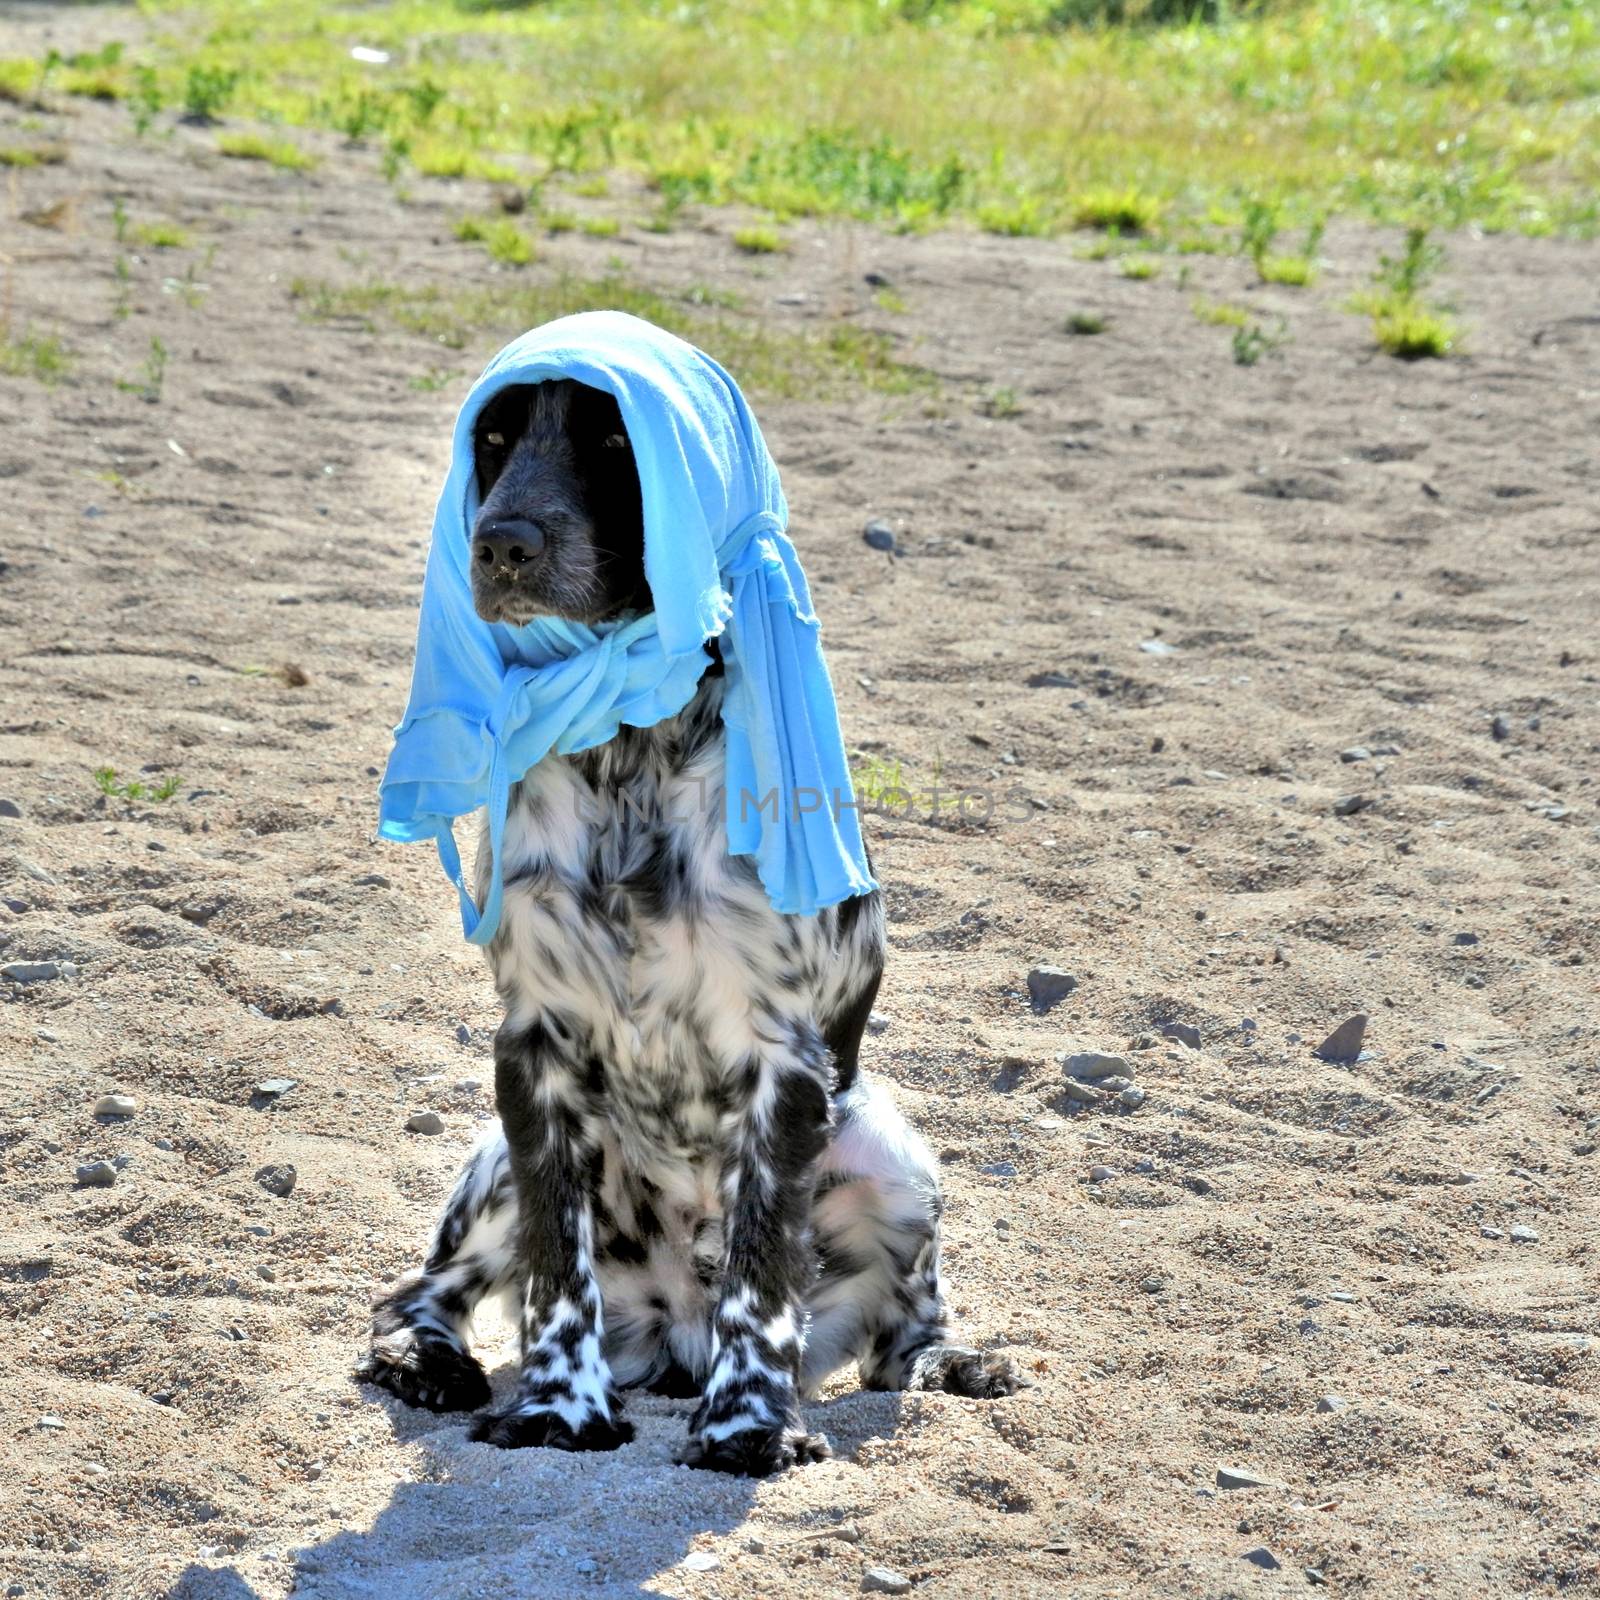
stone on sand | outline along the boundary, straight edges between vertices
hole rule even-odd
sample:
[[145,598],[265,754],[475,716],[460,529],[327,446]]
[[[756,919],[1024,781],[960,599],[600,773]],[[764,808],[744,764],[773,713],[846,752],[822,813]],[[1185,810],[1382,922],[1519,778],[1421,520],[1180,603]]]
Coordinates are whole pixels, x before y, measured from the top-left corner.
[[80,1187],[110,1187],[116,1182],[117,1170],[110,1161],[100,1160],[80,1165],[76,1168],[76,1180]]
[[1160,1031],[1163,1037],[1177,1040],[1195,1050],[1200,1050],[1202,1043],[1201,1035],[1198,1028],[1190,1024],[1179,1022],[1167,1022],[1160,1025]]
[[1132,1081],[1136,1070],[1125,1056],[1110,1053],[1087,1051],[1061,1055],[1058,1059],[1068,1077],[1083,1080],[1100,1080],[1114,1077]]
[[437,1112],[429,1110],[415,1113],[408,1118],[406,1125],[407,1131],[425,1135],[438,1135],[443,1133],[445,1125],[443,1120]]
[[1047,1013],[1073,992],[1077,986],[1077,979],[1062,969],[1047,964],[1036,967],[1028,973],[1027,984],[1032,1008],[1038,1015]]
[[136,1102],[131,1096],[113,1093],[101,1096],[96,1102],[93,1114],[97,1117],[109,1117],[124,1118],[133,1116],[138,1108]]
[[1261,1487],[1278,1487],[1272,1481],[1249,1470],[1241,1467],[1219,1466],[1216,1471],[1215,1480],[1217,1488],[1225,1490],[1243,1490]]
[[1359,1058],[1368,1021],[1367,1015],[1359,1013],[1350,1017],[1337,1028],[1319,1045],[1314,1053],[1326,1061],[1340,1063],[1353,1063]]
[[907,1576],[886,1567],[876,1566],[866,1569],[861,1578],[861,1592],[894,1595],[904,1595],[910,1593],[912,1586],[911,1581]]
[[297,1170],[291,1163],[271,1163],[258,1169],[254,1176],[258,1185],[270,1193],[279,1197],[287,1197],[293,1190],[297,1181]]

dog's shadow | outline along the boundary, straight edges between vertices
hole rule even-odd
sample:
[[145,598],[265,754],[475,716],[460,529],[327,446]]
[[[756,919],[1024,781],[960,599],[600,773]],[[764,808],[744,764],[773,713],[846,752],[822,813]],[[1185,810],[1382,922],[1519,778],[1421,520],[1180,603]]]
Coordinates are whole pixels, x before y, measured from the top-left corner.
[[[364,1387],[363,1395],[386,1408],[395,1439],[409,1459],[410,1472],[368,1528],[340,1533],[293,1553],[295,1594],[325,1600],[379,1596],[383,1600],[444,1600],[477,1595],[516,1596],[518,1600],[571,1600],[575,1596],[633,1596],[660,1592],[646,1585],[707,1544],[728,1553],[724,1538],[747,1522],[759,1487],[754,1481],[676,1465],[693,1403],[628,1392],[625,1409],[636,1430],[634,1441],[615,1452],[575,1455],[543,1448],[507,1452],[468,1440],[466,1415],[435,1416]],[[837,1458],[849,1460],[867,1439],[894,1434],[900,1420],[902,1395],[850,1390],[804,1408],[807,1423],[828,1435]],[[494,1375],[495,1404],[508,1397],[517,1375],[509,1362]],[[796,1470],[823,1475],[834,1469],[824,1463]]]

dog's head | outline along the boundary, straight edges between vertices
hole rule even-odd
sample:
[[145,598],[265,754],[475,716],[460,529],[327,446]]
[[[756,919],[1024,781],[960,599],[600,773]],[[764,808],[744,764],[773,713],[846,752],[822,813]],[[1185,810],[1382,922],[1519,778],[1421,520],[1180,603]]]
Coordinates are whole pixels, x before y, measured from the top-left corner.
[[473,441],[480,508],[472,530],[470,557],[473,605],[483,620],[520,625],[540,615],[593,624],[649,605],[643,562],[644,537],[640,486],[631,445],[615,398],[569,379],[510,387],[495,395],[479,416]]

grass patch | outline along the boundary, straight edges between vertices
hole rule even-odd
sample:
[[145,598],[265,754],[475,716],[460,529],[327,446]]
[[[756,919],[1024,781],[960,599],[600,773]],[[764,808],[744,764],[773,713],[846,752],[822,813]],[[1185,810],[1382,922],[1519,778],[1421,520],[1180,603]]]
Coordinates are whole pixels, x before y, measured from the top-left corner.
[[1316,275],[1316,264],[1307,257],[1299,256],[1265,254],[1255,263],[1262,282],[1286,286],[1303,287],[1312,283]]
[[217,142],[218,153],[233,159],[262,161],[278,169],[293,171],[309,171],[317,165],[317,159],[287,140],[274,139],[252,131],[221,135]]
[[1075,226],[1135,233],[1145,232],[1153,228],[1161,214],[1160,201],[1133,188],[1119,190],[1101,187],[1078,197],[1072,206]]
[[1068,333],[1078,336],[1093,336],[1105,332],[1108,324],[1106,318],[1097,314],[1081,312],[1072,313],[1066,320],[1065,327]]
[[114,768],[107,766],[94,770],[93,781],[100,793],[108,797],[128,801],[146,800],[164,802],[172,798],[182,784],[182,775],[170,773],[151,786],[139,781],[120,781]]
[[1023,408],[1014,388],[1002,386],[991,389],[978,403],[979,412],[991,418],[1000,419],[1013,417],[1022,414]]
[[5,327],[0,327],[0,372],[8,376],[30,378],[51,386],[66,376],[70,369],[70,357],[59,336],[28,332],[13,336]]
[[187,248],[191,242],[191,235],[178,224],[166,221],[133,224],[126,235],[135,243],[149,248],[164,249]]
[[65,163],[68,153],[65,145],[57,143],[38,145],[0,145],[0,167],[27,168]]
[[1244,308],[1223,302],[1211,301],[1198,297],[1191,305],[1191,311],[1197,320],[1207,325],[1242,328],[1250,321],[1249,314]]
[[938,386],[931,373],[899,360],[888,336],[841,319],[819,330],[779,330],[734,313],[723,302],[696,301],[693,290],[678,298],[643,288],[616,274],[592,280],[565,273],[552,278],[491,286],[396,283],[379,280],[344,285],[309,279],[295,280],[289,291],[306,317],[373,331],[385,324],[400,327],[451,350],[498,342],[511,334],[569,313],[605,307],[626,311],[658,324],[708,351],[755,393],[780,398],[848,393],[857,387],[892,395],[933,392]]
[[1119,268],[1121,275],[1132,280],[1147,281],[1158,276],[1161,270],[1161,262],[1155,257],[1145,254],[1124,256],[1120,261]]
[[1236,326],[1231,343],[1232,356],[1237,365],[1254,366],[1264,356],[1274,352],[1288,341],[1287,325],[1281,320],[1270,330],[1254,322]]
[[621,233],[621,225],[618,219],[609,217],[591,217],[581,220],[580,229],[586,236],[600,238],[615,238]]
[[1392,299],[1372,311],[1373,334],[1378,346],[1388,354],[1406,360],[1448,357],[1460,342],[1460,328],[1452,318],[1415,300]]
[[787,252],[788,245],[774,228],[756,225],[739,228],[732,234],[732,240],[737,249],[748,254],[770,254]]
[[1004,236],[1015,237],[1046,235],[1052,231],[1052,218],[1037,198],[1023,197],[1012,202],[992,202],[981,204],[976,208],[975,220],[984,231]]
[[[1390,222],[1592,234],[1600,225],[1600,13],[1591,0],[994,0],[749,0],[711,12],[699,6],[422,0],[348,10],[305,0],[143,0],[153,42],[59,75],[62,89],[124,96],[128,103],[249,116],[285,126],[376,129],[420,172],[471,178],[518,164],[592,185],[611,172],[640,175],[675,207],[736,203],[776,215],[846,214],[913,229],[959,218],[1035,230],[1065,221],[1135,233],[1170,224],[1236,224],[1242,195],[1274,196],[1292,227],[1344,212]],[[379,75],[349,58],[353,43],[389,51],[394,61]],[[745,92],[751,60],[782,61],[755,96]],[[21,96],[44,91],[10,68],[2,80]],[[861,84],[873,84],[870,118],[862,113]]]
[[520,266],[529,264],[535,257],[533,242],[505,216],[486,219],[468,217],[457,222],[453,231],[460,241],[482,243],[490,258],[503,264]]

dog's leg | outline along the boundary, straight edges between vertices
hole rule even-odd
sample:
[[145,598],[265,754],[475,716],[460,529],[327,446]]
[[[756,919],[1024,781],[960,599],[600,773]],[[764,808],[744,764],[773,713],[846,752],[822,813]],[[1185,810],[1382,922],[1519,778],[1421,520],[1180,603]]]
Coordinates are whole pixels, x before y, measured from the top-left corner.
[[737,1089],[739,1112],[733,1145],[723,1175],[725,1241],[722,1286],[713,1319],[713,1360],[681,1460],[690,1466],[760,1477],[828,1454],[826,1440],[807,1433],[799,1412],[797,1385],[802,1334],[802,1298],[814,1265],[808,1226],[816,1162],[826,1143],[831,1119],[827,1083],[832,1063],[817,1031],[807,1024],[780,1024],[786,1043],[747,1062]]
[[940,1274],[939,1227],[941,1204],[932,1157],[881,1087],[863,1079],[838,1101],[839,1127],[820,1168],[813,1220],[821,1273],[809,1295],[810,1330],[804,1355],[803,1388],[809,1394],[849,1359],[859,1359],[863,1386],[874,1389],[935,1389],[980,1399],[1013,1394],[1019,1381],[1008,1359],[950,1342]]
[[374,1300],[372,1347],[354,1376],[387,1388],[410,1404],[440,1411],[473,1410],[487,1402],[490,1390],[482,1368],[469,1351],[469,1336],[473,1313],[483,1298],[508,1286],[514,1274],[515,1201],[505,1140],[498,1127],[473,1152],[440,1218],[423,1267],[402,1276]]
[[569,1038],[556,1022],[508,1018],[496,1038],[496,1088],[518,1203],[518,1263],[526,1273],[520,1314],[521,1366],[516,1394],[506,1408],[477,1417],[470,1436],[506,1449],[542,1445],[577,1451],[613,1449],[631,1438],[602,1350],[603,1306],[594,1268],[593,1200],[602,1159],[599,1143],[587,1127],[588,1077]]

